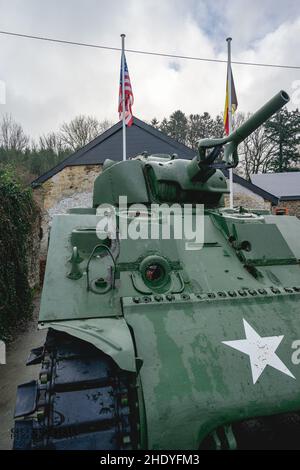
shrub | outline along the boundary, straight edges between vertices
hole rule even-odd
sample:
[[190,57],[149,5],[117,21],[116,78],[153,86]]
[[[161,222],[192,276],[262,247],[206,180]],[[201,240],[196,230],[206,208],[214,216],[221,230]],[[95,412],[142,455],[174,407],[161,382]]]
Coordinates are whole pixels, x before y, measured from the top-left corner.
[[28,283],[28,272],[26,250],[27,245],[31,232],[32,223],[37,214],[37,210],[32,197],[31,189],[25,188],[18,181],[11,166],[0,169],[0,339],[8,341],[12,334],[13,330],[31,316],[32,310],[32,293]]

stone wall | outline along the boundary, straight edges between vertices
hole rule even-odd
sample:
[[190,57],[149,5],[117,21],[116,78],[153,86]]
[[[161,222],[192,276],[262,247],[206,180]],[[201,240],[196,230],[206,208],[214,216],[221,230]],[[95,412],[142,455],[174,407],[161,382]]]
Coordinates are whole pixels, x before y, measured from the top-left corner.
[[[263,199],[262,197],[254,193],[248,189],[236,183],[233,183],[234,206],[242,206],[248,209],[260,209],[271,210],[271,202]],[[229,208],[229,195],[225,195],[225,206]]]
[[43,182],[44,202],[44,209],[47,210],[54,206],[61,199],[79,192],[92,191],[95,178],[96,178],[101,170],[101,165],[84,165],[80,166],[73,166],[65,168],[44,183]]
[[298,216],[296,217],[300,218],[300,200],[292,200],[288,201],[285,201],[279,202],[278,206],[275,207],[283,208],[287,208],[288,210],[288,214],[292,216]]
[[41,250],[40,258],[46,258],[49,232],[53,215],[66,212],[69,208],[78,207],[91,207],[92,203],[92,199],[93,187],[95,179],[102,170],[102,165],[82,165],[80,166],[74,166],[66,167],[61,171],[46,181],[39,187],[34,190],[35,198],[42,210],[42,221],[41,225],[42,229]]

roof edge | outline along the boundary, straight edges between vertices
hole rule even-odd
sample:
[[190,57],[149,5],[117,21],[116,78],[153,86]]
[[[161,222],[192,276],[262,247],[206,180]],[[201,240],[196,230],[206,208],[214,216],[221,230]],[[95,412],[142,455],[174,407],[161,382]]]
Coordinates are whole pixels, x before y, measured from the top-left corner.
[[300,195],[293,195],[291,196],[282,196],[278,199],[281,201],[291,201],[300,200]]
[[[233,173],[233,182],[239,184],[249,190],[260,196],[264,199],[270,201],[272,204],[277,205],[279,201],[278,197],[262,189],[239,175]],[[229,177],[229,171],[227,170],[223,170],[224,174],[228,177]]]

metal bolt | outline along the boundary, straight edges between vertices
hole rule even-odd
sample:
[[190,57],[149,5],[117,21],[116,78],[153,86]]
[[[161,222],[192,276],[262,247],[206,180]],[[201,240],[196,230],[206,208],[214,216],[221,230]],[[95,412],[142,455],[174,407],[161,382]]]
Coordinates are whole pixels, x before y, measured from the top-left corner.
[[239,295],[243,296],[247,296],[247,292],[243,290],[240,290],[238,291]]
[[222,291],[219,291],[218,294],[219,297],[224,297],[222,298],[226,297],[226,293]]
[[130,436],[128,435],[129,436],[124,436],[123,439],[123,444],[130,444],[131,440]]
[[40,380],[41,384],[46,384],[48,381],[48,375],[45,373],[40,375]]
[[208,298],[215,298],[216,296],[216,294],[211,292],[207,294]]
[[127,406],[128,404],[128,397],[124,397],[122,398],[121,399],[121,405],[123,406]]
[[253,296],[257,295],[257,291],[253,289],[249,289],[249,294]]
[[258,289],[258,292],[263,295],[266,295],[267,293],[268,292],[264,289]]
[[181,294],[181,298],[184,300],[189,300],[190,298],[191,297],[187,294]]
[[234,291],[228,291],[228,295],[231,297],[236,297],[237,295],[238,294]]
[[275,287],[271,287],[271,291],[275,294],[280,293],[280,290],[279,289]]
[[174,300],[175,298],[175,296],[171,294],[167,294],[166,297],[167,300],[170,301]]
[[37,418],[40,422],[44,417],[44,410],[45,409],[41,408],[39,409],[38,409],[36,414],[37,416]]

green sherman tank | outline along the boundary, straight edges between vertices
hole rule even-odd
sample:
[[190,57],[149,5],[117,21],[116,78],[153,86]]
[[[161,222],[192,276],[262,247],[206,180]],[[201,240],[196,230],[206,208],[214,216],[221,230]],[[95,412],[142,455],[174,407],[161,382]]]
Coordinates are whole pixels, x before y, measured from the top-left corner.
[[[38,380],[19,385],[15,414],[14,449],[218,449],[299,448],[300,412],[299,382],[300,378],[300,223],[297,217],[272,215],[266,212],[223,209],[223,194],[229,193],[221,168],[237,166],[238,160],[237,148],[240,142],[289,101],[288,95],[282,90],[227,138],[199,141],[199,154],[191,161],[165,155],[142,155],[124,162],[106,161],[94,185],[93,207],[89,209],[72,209],[68,214],[55,216],[52,226],[38,328],[48,328],[46,345],[31,351],[27,365],[42,363]],[[196,225],[193,240],[184,229]],[[144,236],[150,226],[154,233]],[[178,236],[180,221],[183,235]]]

